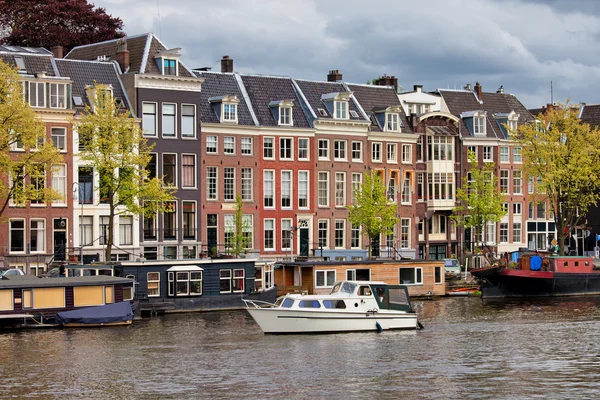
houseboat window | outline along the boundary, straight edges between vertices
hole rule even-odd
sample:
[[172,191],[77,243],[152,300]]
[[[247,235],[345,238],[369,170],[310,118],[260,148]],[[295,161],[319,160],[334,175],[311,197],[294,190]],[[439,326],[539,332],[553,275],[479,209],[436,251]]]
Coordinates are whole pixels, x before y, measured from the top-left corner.
[[422,277],[422,268],[418,267],[416,268],[399,268],[399,280],[401,284],[423,284]]
[[105,295],[103,286],[84,286],[80,287],[73,287],[74,303],[74,307],[95,306],[106,304],[104,302],[104,297]]
[[228,270],[220,270],[220,293],[231,293],[231,270],[227,269]]
[[33,300],[32,304],[33,308],[38,309],[61,308],[65,307],[65,287],[60,287],[58,288],[37,288],[33,290]]
[[366,286],[360,286],[359,291],[359,296],[371,296],[372,294],[370,287]]
[[345,309],[346,305],[344,301],[342,300],[324,300],[323,303],[324,307],[330,309]]
[[370,279],[370,269],[349,269],[345,272],[347,272],[347,280],[358,281],[369,281]]
[[156,297],[160,296],[160,276],[159,272],[148,272],[147,275],[147,283],[148,297]]
[[315,270],[316,280],[316,287],[331,287],[334,285],[336,278],[336,271],[334,270],[320,270],[316,271]]
[[233,291],[236,292],[244,292],[245,288],[245,270],[243,269],[234,269],[233,272]]
[[579,262],[577,261],[575,261],[574,264],[575,267],[578,267],[579,266]]
[[22,308],[25,309],[29,309],[33,307],[33,295],[32,290],[23,290],[22,293]]
[[301,302],[300,300],[299,307],[302,308],[320,308],[320,303],[316,300],[302,300]]
[[123,299],[124,301],[133,300],[133,288],[131,287],[123,287]]
[[112,269],[98,269],[97,272],[98,275],[105,276],[113,276]]
[[13,291],[14,290],[11,289],[7,290],[0,290],[0,311],[12,311],[14,308],[14,296]]
[[294,302],[294,300],[289,298],[285,298],[282,303],[281,307],[286,308],[291,308],[293,306]]
[[568,263],[566,260],[563,264],[564,267],[568,267]]
[[189,293],[189,272],[185,271],[187,272],[178,272],[177,271],[176,276],[177,284],[176,282],[177,291],[177,295],[188,295]]
[[201,295],[202,293],[202,271],[192,271],[194,272],[190,272],[190,295]]
[[104,301],[105,299],[105,304],[114,303],[114,287],[112,286],[105,286],[104,288],[105,294]]
[[442,280],[441,267],[437,266],[434,270],[434,283],[437,284],[441,284],[442,282]]

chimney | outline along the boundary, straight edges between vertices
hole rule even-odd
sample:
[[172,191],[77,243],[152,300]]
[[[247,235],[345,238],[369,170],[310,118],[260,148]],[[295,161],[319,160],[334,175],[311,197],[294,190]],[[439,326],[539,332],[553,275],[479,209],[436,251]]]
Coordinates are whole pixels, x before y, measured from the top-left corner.
[[421,93],[422,91],[422,87],[424,86],[420,85],[413,85],[413,90],[418,93]]
[[410,118],[410,120],[413,131],[415,131],[418,124],[417,119],[417,114],[415,113],[411,113]]
[[503,85],[501,85],[497,91],[496,93],[501,94],[505,93],[504,92]]
[[475,87],[474,85],[474,90],[476,94],[478,99],[481,100],[482,88],[482,87],[479,82],[476,82]]
[[64,56],[64,50],[63,46],[55,46],[51,48],[51,51],[55,59],[56,58],[61,58],[61,60]]
[[472,84],[468,83],[464,86],[464,90],[472,90],[471,85]]
[[119,65],[122,73],[126,73],[129,68],[130,64],[130,53],[127,48],[127,38],[122,38],[117,41],[117,50],[115,54],[115,60]]
[[342,80],[342,73],[338,70],[331,70],[327,76],[327,81],[330,82],[341,82]]
[[390,76],[384,75],[384,76],[377,79],[376,84],[376,85],[387,86],[393,86],[396,92],[398,91],[398,81],[396,77],[394,76]]
[[224,73],[233,73],[233,59],[228,56],[229,55],[224,55],[221,61],[221,72]]

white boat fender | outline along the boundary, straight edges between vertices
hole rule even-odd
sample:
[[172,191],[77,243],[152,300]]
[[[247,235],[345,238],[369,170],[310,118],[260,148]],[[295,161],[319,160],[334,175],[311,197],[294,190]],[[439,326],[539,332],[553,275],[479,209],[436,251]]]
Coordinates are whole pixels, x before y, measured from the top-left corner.
[[378,333],[380,333],[384,330],[383,329],[379,323],[380,322],[376,322],[376,328]]

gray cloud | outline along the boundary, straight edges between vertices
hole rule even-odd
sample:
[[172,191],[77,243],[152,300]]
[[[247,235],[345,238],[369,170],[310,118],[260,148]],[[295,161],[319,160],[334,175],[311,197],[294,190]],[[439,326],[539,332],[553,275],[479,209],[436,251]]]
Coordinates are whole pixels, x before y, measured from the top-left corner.
[[502,84],[508,93],[516,94],[527,107],[538,107],[550,101],[550,81],[553,81],[555,101],[564,101],[568,96],[573,102],[599,103],[593,83],[600,79],[600,1],[564,1],[518,0],[498,2],[490,0],[452,0],[421,3],[384,0],[370,2],[367,8],[362,0],[289,0],[284,2],[271,0],[222,0],[218,2],[185,0],[151,2],[136,0],[96,0],[95,4],[124,19],[126,32],[131,35],[153,31],[168,47],[182,47],[186,65],[193,67],[208,66],[218,70],[221,57],[226,54],[235,59],[235,71],[324,80],[329,69],[341,69],[346,81],[363,83],[384,74],[397,76],[401,85],[410,90],[413,84],[423,84],[426,90],[461,87],[466,83],[481,82],[485,90],[494,91]]

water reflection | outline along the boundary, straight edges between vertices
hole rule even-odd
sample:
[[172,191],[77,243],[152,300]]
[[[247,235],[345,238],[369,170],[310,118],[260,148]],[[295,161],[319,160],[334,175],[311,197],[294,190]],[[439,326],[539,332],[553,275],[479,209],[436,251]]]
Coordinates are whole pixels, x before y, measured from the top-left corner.
[[595,379],[600,366],[600,298],[485,302],[475,298],[450,298],[415,302],[425,330],[323,335],[265,336],[245,311],[171,315],[135,322],[133,326],[96,329],[25,331],[0,334],[1,376],[0,397],[107,399],[254,398],[258,399],[353,398],[443,398],[460,397],[464,399],[501,398],[595,398],[600,385]]

